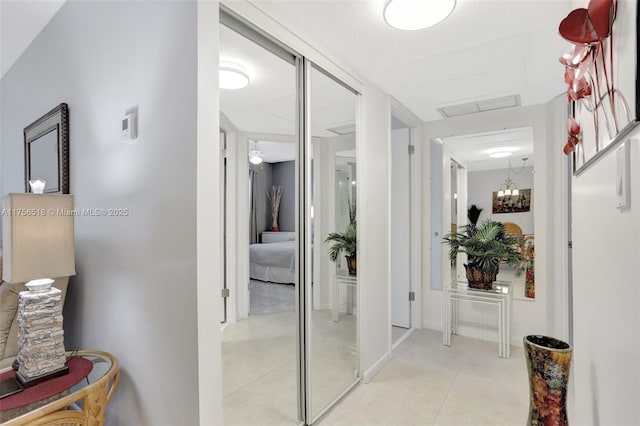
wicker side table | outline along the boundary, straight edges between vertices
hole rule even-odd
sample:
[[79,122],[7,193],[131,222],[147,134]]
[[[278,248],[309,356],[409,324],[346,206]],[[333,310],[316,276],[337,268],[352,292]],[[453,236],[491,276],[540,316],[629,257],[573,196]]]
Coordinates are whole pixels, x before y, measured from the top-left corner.
[[5,421],[2,426],[26,425],[33,426],[76,425],[99,426],[105,424],[106,414],[106,408],[112,397],[117,387],[119,378],[119,369],[118,360],[111,354],[99,351],[77,351],[72,354],[81,357],[93,362],[93,368],[89,375],[78,383],[62,393],[45,401],[37,401],[30,405],[11,412],[1,412]]

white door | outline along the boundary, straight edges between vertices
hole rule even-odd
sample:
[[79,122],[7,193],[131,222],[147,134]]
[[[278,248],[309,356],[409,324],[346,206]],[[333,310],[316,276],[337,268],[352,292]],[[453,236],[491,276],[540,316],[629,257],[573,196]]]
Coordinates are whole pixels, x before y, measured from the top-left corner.
[[440,230],[442,226],[442,217],[443,179],[442,172],[443,154],[442,145],[432,140],[430,144],[431,156],[430,168],[431,170],[430,179],[431,203],[430,207],[431,215],[431,281],[431,288],[437,290],[442,289],[443,276],[442,275],[442,238],[440,235]]
[[410,128],[392,130],[391,141],[391,155],[392,159],[391,182],[391,279],[392,307],[391,311],[392,325],[407,328],[411,326],[411,314],[409,296],[411,289],[410,283],[411,279],[410,248],[411,237],[410,232],[410,163],[409,158]]

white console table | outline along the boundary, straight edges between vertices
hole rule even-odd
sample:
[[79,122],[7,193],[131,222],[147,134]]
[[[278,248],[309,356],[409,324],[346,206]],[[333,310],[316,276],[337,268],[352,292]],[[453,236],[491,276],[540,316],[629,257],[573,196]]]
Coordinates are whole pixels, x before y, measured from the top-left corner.
[[357,276],[338,274],[336,274],[334,279],[333,296],[332,319],[335,323],[339,320],[340,292],[340,286],[347,286],[347,314],[352,314],[353,308],[353,301],[354,297],[353,292],[356,288],[357,284]]
[[445,314],[443,336],[443,345],[447,346],[451,346],[451,334],[457,334],[458,310],[457,302],[461,300],[476,303],[493,305],[498,307],[498,325],[499,345],[498,356],[502,358],[510,358],[510,339],[511,305],[512,296],[511,283],[507,281],[495,281],[491,290],[470,289],[465,281],[454,281],[444,287]]

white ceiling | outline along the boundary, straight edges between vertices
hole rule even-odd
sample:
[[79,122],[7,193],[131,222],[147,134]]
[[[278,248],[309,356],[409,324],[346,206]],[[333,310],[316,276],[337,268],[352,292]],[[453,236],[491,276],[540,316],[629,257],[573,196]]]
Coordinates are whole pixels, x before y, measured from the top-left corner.
[[0,78],[5,74],[55,14],[63,4],[65,0],[42,0],[38,1],[28,0],[0,0]]
[[443,22],[433,27],[417,31],[402,31],[391,28],[383,21],[382,12],[386,0],[346,0],[340,1],[306,0],[264,0],[256,2],[257,7],[302,24],[306,31],[325,48],[398,100],[425,121],[442,119],[436,108],[479,100],[519,94],[523,105],[532,105],[546,102],[564,91],[563,70],[557,59],[568,45],[558,34],[558,24],[572,9],[571,0],[458,0],[454,12]]
[[263,160],[268,163],[274,163],[295,160],[295,144],[290,142],[257,141],[252,141],[250,144],[250,149],[257,149],[261,152]]
[[[245,68],[250,78],[250,84],[245,88],[237,90],[221,90],[220,103],[222,111],[238,130],[249,132],[282,135],[295,135],[296,101],[296,78],[294,66],[225,26],[221,26],[220,35],[220,60],[234,62]],[[315,70],[310,74],[311,94],[311,132],[313,136],[322,137],[336,136],[336,133],[326,130],[355,122],[356,98],[354,94],[321,73]]]
[[[507,168],[510,160],[514,166],[520,166],[522,157],[528,158],[527,165],[533,165],[534,155],[533,130],[530,126],[525,128],[507,129],[499,131],[443,138],[442,141],[456,154],[465,158],[468,171],[475,171]],[[512,156],[501,158],[490,158],[489,153],[499,151],[512,151]]]
[[[442,119],[436,108],[509,95],[519,95],[523,106],[544,103],[564,90],[561,67],[557,59],[567,46],[557,33],[557,25],[572,9],[571,0],[457,0],[456,8],[448,19],[432,28],[416,31],[400,31],[387,26],[382,17],[382,10],[386,0],[260,0],[253,3],[285,25],[289,22],[302,23],[308,36],[383,90],[391,95],[425,121]],[[294,67],[227,29],[221,28],[221,56],[225,59],[234,58],[242,62],[251,77],[250,87],[236,91],[222,91],[221,102],[222,110],[239,129],[247,131],[291,135],[294,131],[295,104]],[[65,1],[0,0],[0,63],[3,75]],[[333,136],[325,129],[353,122],[355,116],[354,95],[327,78],[313,78],[312,133],[316,136]],[[463,157],[475,155],[457,147]],[[484,136],[476,142],[483,144],[488,140]]]
[[[558,57],[569,46],[557,33],[558,23],[573,9],[571,0],[458,0],[455,10],[447,20],[431,28],[417,31],[401,31],[389,27],[381,16],[386,0],[344,0],[340,1],[306,0],[262,0],[254,3],[269,14],[294,22],[301,22],[311,38],[322,42],[321,46],[398,100],[424,121],[441,120],[438,108],[513,95],[518,95],[523,106],[544,103],[566,90]],[[517,131],[510,129],[481,135],[471,135],[444,141],[465,159],[470,170],[482,170],[507,167],[509,158],[491,159],[482,151],[508,143],[516,148],[511,162],[524,156],[531,158],[527,164],[533,164],[533,137],[529,129]]]
[[295,135],[295,104],[296,82],[295,67],[269,52],[225,26],[221,26],[220,33],[220,60],[234,62],[244,67],[250,78],[250,83],[246,88],[235,90],[221,90],[220,97],[221,110],[237,129],[248,132],[255,132],[284,135]]

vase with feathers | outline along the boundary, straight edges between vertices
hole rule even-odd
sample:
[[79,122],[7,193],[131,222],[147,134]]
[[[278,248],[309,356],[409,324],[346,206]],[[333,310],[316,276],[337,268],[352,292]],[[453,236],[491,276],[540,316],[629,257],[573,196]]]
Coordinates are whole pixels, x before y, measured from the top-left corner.
[[272,221],[272,232],[279,232],[278,222],[278,218],[279,210],[280,203],[284,189],[283,185],[273,185],[270,191],[267,191],[267,196],[271,205]]

